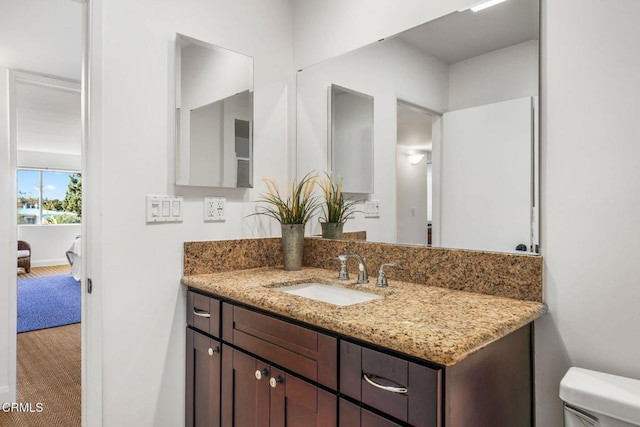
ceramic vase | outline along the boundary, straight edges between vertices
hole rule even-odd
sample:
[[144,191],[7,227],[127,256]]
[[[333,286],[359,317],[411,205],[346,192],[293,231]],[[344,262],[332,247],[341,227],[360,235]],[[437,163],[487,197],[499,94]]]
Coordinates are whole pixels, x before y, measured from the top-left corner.
[[327,239],[342,240],[343,238],[343,229],[344,223],[325,222],[321,222],[322,237]]
[[303,248],[304,242],[304,232],[305,224],[281,224],[282,238],[282,247],[284,270],[293,271],[302,269]]

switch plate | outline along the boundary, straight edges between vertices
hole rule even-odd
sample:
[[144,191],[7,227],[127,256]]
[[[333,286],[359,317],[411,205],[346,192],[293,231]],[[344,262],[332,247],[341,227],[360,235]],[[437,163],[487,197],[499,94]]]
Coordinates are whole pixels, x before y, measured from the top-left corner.
[[149,223],[176,222],[180,222],[183,220],[182,213],[183,197],[179,196],[155,195],[146,195],[146,222]]
[[380,216],[380,204],[379,200],[373,200],[371,201],[365,201],[364,208],[364,217],[367,218],[379,218]]
[[226,197],[204,197],[204,221],[225,221],[226,219],[225,215],[226,207]]

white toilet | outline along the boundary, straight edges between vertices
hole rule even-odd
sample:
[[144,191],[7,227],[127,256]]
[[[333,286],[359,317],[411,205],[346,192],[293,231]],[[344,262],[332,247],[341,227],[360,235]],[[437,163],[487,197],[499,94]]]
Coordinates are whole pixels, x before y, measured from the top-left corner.
[[589,427],[593,426],[606,427],[619,427],[640,426],[640,380],[632,379],[580,368],[572,367],[567,371],[560,384],[560,397],[564,402],[564,411],[565,427]]

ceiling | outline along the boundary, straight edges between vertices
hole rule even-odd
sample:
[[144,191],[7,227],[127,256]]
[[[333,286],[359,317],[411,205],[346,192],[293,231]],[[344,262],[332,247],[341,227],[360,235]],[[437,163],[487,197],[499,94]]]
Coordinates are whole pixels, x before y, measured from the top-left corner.
[[21,151],[42,152],[81,155],[81,99],[79,91],[62,90],[45,86],[21,83],[17,85],[17,149]]
[[81,75],[82,40],[82,4],[72,0],[0,0],[0,65],[9,68],[34,72],[71,79],[79,80]]
[[[68,80],[79,81],[81,76],[82,44],[82,22],[83,4],[72,0],[0,0],[0,65],[12,69],[36,73]],[[80,93],[27,84],[18,84],[17,92],[18,150],[71,154],[80,154]]]
[[538,5],[538,0],[509,0],[478,12],[467,10],[463,12],[455,12],[402,33],[396,36],[413,45],[450,64],[456,63],[483,54],[530,40],[539,38]]

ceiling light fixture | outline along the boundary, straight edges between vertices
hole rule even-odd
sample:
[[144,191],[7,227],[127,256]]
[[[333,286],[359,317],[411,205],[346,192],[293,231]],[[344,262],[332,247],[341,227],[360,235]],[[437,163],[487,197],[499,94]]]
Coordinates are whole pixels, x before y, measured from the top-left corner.
[[416,153],[412,154],[407,154],[409,163],[413,165],[417,165],[424,157],[424,154],[420,153]]

